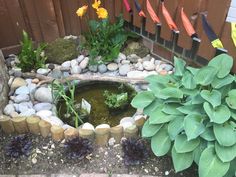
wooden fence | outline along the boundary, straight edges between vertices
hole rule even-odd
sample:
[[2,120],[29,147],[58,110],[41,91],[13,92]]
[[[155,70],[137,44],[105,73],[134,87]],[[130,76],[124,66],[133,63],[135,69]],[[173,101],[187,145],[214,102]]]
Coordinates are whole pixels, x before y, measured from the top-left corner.
[[[0,0],[0,46],[3,50],[4,54],[8,54],[19,48],[19,42],[21,39],[22,29],[28,31],[36,42],[47,41],[47,42],[66,35],[79,35],[81,32],[86,30],[86,24],[84,19],[81,20],[75,13],[78,7],[87,4],[90,6],[89,11],[89,18],[92,19],[96,18],[95,10],[90,7],[94,0]],[[202,28],[200,14],[204,12],[207,13],[207,20],[222,41],[224,46],[232,56],[236,57],[236,49],[231,38],[231,29],[230,24],[225,21],[231,0],[165,0],[165,5],[180,30],[177,45],[185,49],[191,49],[192,45],[192,39],[187,34],[183,26],[180,15],[181,8],[184,7],[185,12],[190,19],[199,36],[201,39],[201,43],[197,52],[197,55],[207,59],[213,58],[215,51]],[[133,11],[133,25],[139,28],[144,27],[147,32],[151,34],[155,34],[157,29],[146,9],[146,0],[137,0],[141,5],[143,10],[147,16],[145,24],[142,24],[142,18],[138,16],[133,0],[129,0],[129,2]],[[112,21],[122,13],[126,21],[131,22],[131,15],[126,11],[122,0],[102,0],[102,6],[108,9],[109,15]],[[160,9],[160,0],[149,0],[152,6],[161,20],[162,25],[161,28],[160,37],[167,41],[171,41],[173,37],[172,32],[165,21]]]

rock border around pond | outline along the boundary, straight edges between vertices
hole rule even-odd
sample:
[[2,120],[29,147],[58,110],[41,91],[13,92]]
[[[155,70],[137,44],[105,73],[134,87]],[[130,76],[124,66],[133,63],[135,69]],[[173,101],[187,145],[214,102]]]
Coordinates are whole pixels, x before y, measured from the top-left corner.
[[9,96],[10,100],[8,104],[3,111],[5,115],[0,120],[0,124],[5,133],[23,133],[30,132],[36,134],[40,134],[44,137],[51,135],[55,141],[60,141],[77,136],[79,136],[93,140],[100,146],[111,145],[115,143],[120,143],[121,137],[134,137],[138,136],[140,129],[144,123],[146,118],[139,109],[132,117],[122,118],[119,125],[112,127],[107,124],[102,124],[95,127],[91,123],[86,123],[82,125],[77,129],[68,125],[63,123],[56,115],[56,106],[53,102],[52,94],[49,85],[50,82],[56,79],[61,82],[65,82],[65,80],[75,80],[79,81],[84,80],[98,80],[133,83],[136,91],[146,90],[147,86],[144,78],[149,75],[158,74],[171,74],[174,69],[172,65],[156,59],[149,55],[141,58],[134,54],[126,56],[121,52],[115,62],[107,64],[102,64],[98,66],[89,66],[88,63],[89,58],[79,54],[78,58],[65,62],[60,65],[52,64],[46,64],[47,68],[39,68],[36,72],[26,73],[21,73],[20,69],[16,67],[16,63],[19,62],[16,55],[11,55],[9,71],[10,78],[8,84],[10,88]]

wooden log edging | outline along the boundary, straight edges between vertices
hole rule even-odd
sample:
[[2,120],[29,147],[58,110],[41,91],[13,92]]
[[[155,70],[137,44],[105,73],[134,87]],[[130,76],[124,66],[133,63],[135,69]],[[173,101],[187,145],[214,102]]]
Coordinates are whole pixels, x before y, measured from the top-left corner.
[[21,117],[11,118],[8,116],[2,115],[0,118],[0,125],[4,133],[9,134],[22,134],[30,132],[31,133],[43,136],[45,138],[51,136],[54,141],[61,141],[65,139],[68,140],[79,136],[82,138],[86,138],[92,141],[92,142],[96,142],[97,145],[102,147],[107,146],[110,138],[114,138],[116,144],[119,144],[123,136],[124,137],[128,138],[133,137],[138,137],[139,129],[142,125],[145,122],[143,121],[136,126],[136,125],[129,127],[124,130],[122,126],[118,126],[110,128],[99,128],[94,130],[86,129],[78,128],[80,129],[73,128],[69,128],[64,130],[61,126],[51,125],[50,123],[43,120],[37,116]]

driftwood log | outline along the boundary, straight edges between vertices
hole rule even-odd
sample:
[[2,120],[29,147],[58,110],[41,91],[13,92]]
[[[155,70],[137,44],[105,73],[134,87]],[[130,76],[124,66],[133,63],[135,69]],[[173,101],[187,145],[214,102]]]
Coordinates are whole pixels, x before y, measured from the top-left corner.
[[51,124],[49,122],[42,120],[39,122],[40,133],[44,138],[48,136],[49,136],[50,132]]
[[64,139],[64,129],[62,127],[55,125],[53,125],[50,130],[51,130],[52,138],[54,141],[60,141]]
[[40,134],[40,130],[39,125],[40,119],[41,121],[40,117],[36,116],[31,116],[27,118],[26,121],[28,125],[29,131],[32,133],[37,135]]
[[120,143],[121,139],[123,136],[123,127],[121,126],[115,126],[117,127],[113,127],[110,129],[111,137],[113,137],[114,138],[116,142],[115,141],[116,144]]
[[99,129],[95,129],[95,136],[96,140],[95,138],[96,143],[98,146],[102,146],[103,147],[107,145],[110,135],[110,128],[97,128]]
[[[95,74],[91,75],[81,74],[76,74],[72,75],[62,79],[57,79],[60,83],[64,83],[67,81],[77,80],[86,81],[108,81],[124,83],[140,84],[144,84],[148,82],[143,79],[144,78],[130,78],[118,76],[114,77],[115,76],[106,76]],[[50,83],[56,79],[53,78],[48,76],[40,75],[42,74],[30,73],[23,73],[23,77],[26,78],[38,78],[40,81],[37,86],[45,84]]]
[[28,131],[28,127],[26,121],[26,117],[16,117],[12,119],[13,124],[15,129],[17,133],[22,134],[27,133]]

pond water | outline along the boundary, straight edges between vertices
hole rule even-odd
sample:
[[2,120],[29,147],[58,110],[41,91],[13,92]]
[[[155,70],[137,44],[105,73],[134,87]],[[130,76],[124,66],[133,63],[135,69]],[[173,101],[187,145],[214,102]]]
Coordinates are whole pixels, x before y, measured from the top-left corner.
[[[82,99],[84,99],[89,103],[91,104],[91,112],[89,116],[84,121],[84,122],[88,122],[87,121],[95,126],[105,123],[110,125],[111,126],[115,126],[119,124],[120,120],[124,117],[129,117],[133,115],[136,111],[129,103],[124,109],[112,111],[108,109],[107,105],[104,103],[105,99],[103,95],[105,90],[106,90],[113,93],[120,93],[120,89],[118,89],[121,85],[120,83],[108,82],[88,82],[86,83],[80,83],[75,92],[75,99],[76,103],[81,103]],[[59,115],[61,116],[62,120],[72,126],[74,126],[74,121],[71,119],[65,118],[66,108],[65,103],[61,102],[58,106]],[[131,95],[136,91],[131,87],[127,85],[123,84],[122,83],[123,89],[123,91],[127,92],[130,96]]]

